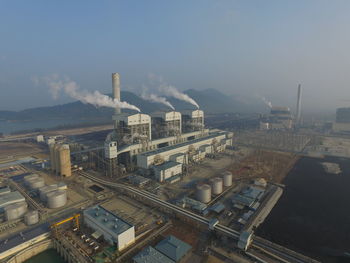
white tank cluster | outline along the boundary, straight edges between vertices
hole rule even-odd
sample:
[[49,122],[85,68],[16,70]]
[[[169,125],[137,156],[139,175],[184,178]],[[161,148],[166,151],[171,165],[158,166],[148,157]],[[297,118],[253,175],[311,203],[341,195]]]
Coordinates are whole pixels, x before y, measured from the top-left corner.
[[206,184],[201,184],[203,185],[197,185],[197,190],[196,194],[197,200],[203,203],[207,203],[211,201],[211,189],[210,185]]
[[45,182],[43,178],[36,174],[30,174],[32,175],[25,176],[24,179],[24,184],[31,190],[36,190],[44,186],[45,184]]
[[33,225],[39,222],[39,214],[37,210],[33,210],[35,211],[31,211],[25,214],[24,217],[25,224],[29,226],[29,225]]
[[54,190],[56,191],[48,192],[46,195],[46,199],[48,208],[53,209],[58,208],[64,206],[67,202],[67,192],[64,190]]
[[212,188],[212,192],[214,195],[218,195],[222,193],[223,189],[223,179],[219,177],[215,177],[215,178],[210,179],[210,181]]
[[232,186],[232,180],[233,176],[231,172],[227,171],[226,171],[222,173],[223,179],[223,183],[224,187],[228,187]]
[[9,205],[5,207],[5,214],[6,220],[10,221],[11,220],[15,220],[20,218],[23,217],[26,212],[27,212],[28,206],[26,202],[19,202],[21,203],[17,203]]

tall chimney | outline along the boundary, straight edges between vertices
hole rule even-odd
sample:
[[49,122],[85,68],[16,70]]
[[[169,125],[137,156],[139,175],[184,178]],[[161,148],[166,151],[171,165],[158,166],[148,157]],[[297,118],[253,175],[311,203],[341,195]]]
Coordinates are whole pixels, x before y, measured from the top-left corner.
[[297,125],[300,125],[301,117],[301,99],[302,95],[301,84],[299,84],[298,87],[297,103],[297,107],[296,122]]
[[[120,78],[119,73],[112,73],[112,85],[113,99],[118,99],[116,100],[120,101]],[[121,113],[121,109],[120,108],[116,108],[115,113],[117,114]]]

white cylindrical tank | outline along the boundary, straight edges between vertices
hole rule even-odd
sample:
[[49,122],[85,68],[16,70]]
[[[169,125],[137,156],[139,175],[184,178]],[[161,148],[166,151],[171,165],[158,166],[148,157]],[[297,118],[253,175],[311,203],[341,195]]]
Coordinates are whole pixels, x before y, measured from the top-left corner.
[[197,200],[203,203],[207,203],[210,202],[211,198],[211,187],[207,184],[202,184],[204,185],[199,185],[197,186],[197,190],[196,194]]
[[24,176],[23,181],[24,179],[24,184],[27,186],[31,185],[30,184],[29,182],[40,177],[39,176],[38,174],[29,174],[31,175]]
[[223,183],[225,187],[228,187],[232,185],[232,178],[233,176],[231,172],[227,171],[226,171],[222,174],[223,176]]
[[47,204],[48,208],[52,209],[57,208],[64,206],[67,202],[67,194],[65,190],[58,190],[51,192],[47,193],[46,197],[47,199]]
[[45,186],[45,182],[43,178],[39,177],[37,178],[35,178],[29,181],[29,185],[30,189],[35,190],[36,190]]
[[39,191],[40,199],[45,202],[46,201],[46,197],[47,193],[58,190],[58,188],[56,184],[52,184],[52,185],[45,186],[39,189]]
[[9,205],[5,207],[5,214],[6,220],[10,221],[11,220],[15,220],[21,218],[27,212],[27,208],[28,206],[26,202],[19,202],[21,203],[17,203]]
[[28,212],[24,216],[24,220],[26,225],[33,225],[39,222],[39,214],[37,210],[36,210]]
[[219,177],[217,177],[210,179],[210,180],[212,188],[212,193],[216,195],[221,194],[223,190],[223,179]]
[[70,153],[70,149],[68,144],[63,144],[59,149],[60,168],[60,175],[66,177],[72,176],[71,175],[71,164]]

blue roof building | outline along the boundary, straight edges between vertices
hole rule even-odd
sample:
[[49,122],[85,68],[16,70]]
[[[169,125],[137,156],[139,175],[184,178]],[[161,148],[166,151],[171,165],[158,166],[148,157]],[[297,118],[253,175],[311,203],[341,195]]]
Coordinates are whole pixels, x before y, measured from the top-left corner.
[[178,262],[190,251],[192,247],[188,244],[182,241],[171,235],[166,238],[157,244],[156,249],[168,257],[176,262]]
[[175,263],[175,262],[157,250],[150,246],[149,246],[133,257],[133,262],[136,263]]

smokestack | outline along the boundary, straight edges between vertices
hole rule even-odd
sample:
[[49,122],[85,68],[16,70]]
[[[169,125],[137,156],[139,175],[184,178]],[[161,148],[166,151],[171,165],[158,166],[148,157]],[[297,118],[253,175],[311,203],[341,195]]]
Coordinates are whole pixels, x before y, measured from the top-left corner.
[[[120,78],[119,73],[112,73],[112,85],[113,99],[115,99],[119,101],[121,101],[120,94]],[[116,108],[115,113],[117,114],[121,113],[121,109],[120,108]]]
[[298,87],[297,103],[297,107],[296,122],[297,125],[300,125],[301,113],[301,99],[302,95],[301,84],[299,84]]

